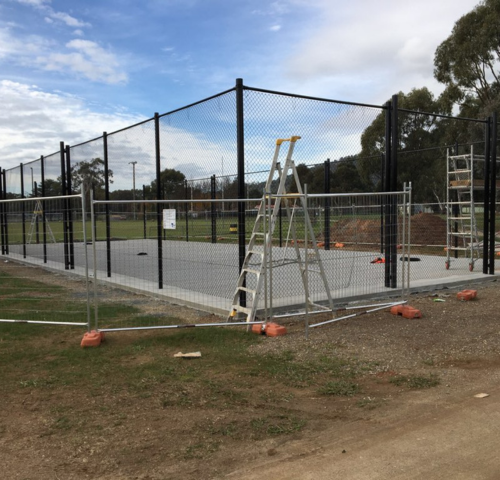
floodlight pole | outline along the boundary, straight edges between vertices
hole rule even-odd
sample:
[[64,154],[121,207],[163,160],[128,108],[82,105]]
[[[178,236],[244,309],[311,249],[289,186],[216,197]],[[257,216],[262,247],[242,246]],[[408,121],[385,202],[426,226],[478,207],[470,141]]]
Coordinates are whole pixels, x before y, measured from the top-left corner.
[[136,201],[135,195],[136,191],[135,174],[135,167],[138,162],[137,161],[133,161],[128,163],[131,164],[133,168],[133,202],[134,200],[133,207],[133,219],[136,220],[136,208],[135,199]]

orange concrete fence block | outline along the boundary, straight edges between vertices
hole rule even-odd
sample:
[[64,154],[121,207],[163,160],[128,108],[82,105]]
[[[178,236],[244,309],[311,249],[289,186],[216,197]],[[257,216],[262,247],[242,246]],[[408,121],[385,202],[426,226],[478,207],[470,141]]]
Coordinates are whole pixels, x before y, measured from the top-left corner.
[[477,296],[477,290],[473,290],[467,289],[457,293],[457,299],[461,300],[462,301],[469,301],[475,299]]
[[390,313],[394,315],[400,315],[404,318],[412,319],[415,318],[421,318],[422,316],[421,311],[415,308],[408,305],[404,305],[400,304],[402,305],[396,305],[392,307],[391,308]]
[[252,325],[252,332],[256,334],[269,336],[270,337],[280,336],[286,334],[286,328],[278,324],[270,322],[271,323],[256,324]]
[[95,347],[100,346],[100,345],[104,339],[104,332],[101,332],[94,330],[85,333],[83,337],[81,342],[81,346],[82,348],[91,347]]

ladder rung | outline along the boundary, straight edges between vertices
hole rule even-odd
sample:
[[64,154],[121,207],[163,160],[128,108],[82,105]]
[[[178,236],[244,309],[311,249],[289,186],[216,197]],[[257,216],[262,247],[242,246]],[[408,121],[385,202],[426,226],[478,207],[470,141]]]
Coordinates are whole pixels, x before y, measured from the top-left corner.
[[249,273],[255,274],[256,275],[260,275],[261,272],[257,270],[247,268],[243,268],[242,271]]
[[238,285],[237,290],[242,291],[243,291],[254,294],[255,296],[256,292],[256,291],[247,287],[239,286]]

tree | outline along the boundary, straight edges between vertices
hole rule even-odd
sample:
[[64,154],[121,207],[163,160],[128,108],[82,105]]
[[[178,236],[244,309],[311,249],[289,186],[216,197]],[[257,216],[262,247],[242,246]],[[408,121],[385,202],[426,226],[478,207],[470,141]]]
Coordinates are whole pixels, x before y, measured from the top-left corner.
[[[415,202],[429,202],[437,196],[441,199],[444,194],[446,165],[444,153],[435,147],[443,144],[443,140],[448,123],[433,115],[405,112],[399,112],[398,122],[398,189],[402,188],[404,182],[412,182]],[[375,190],[381,190],[383,156],[385,152],[385,112],[381,112],[367,129],[363,133],[361,139],[362,150],[358,163],[363,182]],[[408,94],[398,93],[398,104],[399,108],[408,110],[449,115],[451,111],[451,105],[440,98],[436,99],[427,88],[414,89]]]
[[[90,161],[82,161],[77,163],[71,167],[70,176],[71,174],[71,185],[73,191],[79,191],[82,184],[87,185],[95,190],[96,195],[105,190],[105,182],[104,161],[99,158],[94,158]],[[112,170],[108,170],[109,183],[113,183],[112,179],[113,175]]]
[[[185,194],[184,189],[185,174],[177,170],[166,168],[160,174],[160,178],[161,196],[165,199],[183,199]],[[153,195],[156,196],[157,188],[157,182],[156,179],[151,182],[151,190]]]
[[48,197],[54,196],[58,196],[62,195],[62,189],[61,182],[59,176],[58,180],[49,179],[45,179],[43,183],[42,181],[38,190],[38,196],[41,196],[43,190],[45,196]]
[[366,188],[357,167],[357,156],[351,156],[349,157],[343,158],[333,163],[333,171],[331,175],[330,182],[331,192],[334,193],[359,192],[363,192]]
[[462,114],[486,116],[485,112],[498,108],[500,92],[500,0],[485,0],[470,12],[459,19],[456,23],[450,36],[437,47],[434,60],[434,77],[446,86],[441,98],[450,104],[460,104]]

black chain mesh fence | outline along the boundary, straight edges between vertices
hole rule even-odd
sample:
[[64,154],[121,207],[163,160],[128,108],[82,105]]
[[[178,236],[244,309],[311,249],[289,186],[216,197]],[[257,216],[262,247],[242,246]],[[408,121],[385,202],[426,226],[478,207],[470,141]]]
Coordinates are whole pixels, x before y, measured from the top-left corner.
[[[107,269],[106,276],[125,275],[120,269],[127,263],[114,242],[150,242],[142,248],[146,252],[153,247],[156,263],[163,262],[163,268],[149,279],[160,289],[175,284],[176,268],[171,268],[176,256],[172,242],[203,243],[205,249],[233,246],[224,253],[227,263],[219,270],[233,280],[242,262],[241,247],[248,244],[271,166],[277,139],[299,135],[293,156],[300,181],[309,194],[382,192],[386,188],[388,106],[375,106],[313,98],[245,87],[233,89],[197,103],[66,149],[3,172],[3,198],[54,196],[78,191],[83,180],[90,184],[95,199],[116,201],[96,204],[94,231]],[[397,165],[396,189],[401,192],[404,184],[412,183],[413,253],[418,256],[431,255],[443,258],[449,256],[450,221],[449,156],[453,154],[481,156],[486,153],[485,121],[461,119],[399,109],[397,128]],[[366,217],[365,206],[324,197],[311,198],[308,207],[319,242],[326,242],[325,251],[346,242],[338,230],[348,219]],[[384,249],[384,215],[374,212],[370,213],[377,225],[372,248],[367,255],[372,256]],[[287,223],[280,213],[274,240],[282,249],[288,240]],[[478,190],[474,207],[476,226],[480,233],[485,222],[481,204],[485,194]],[[163,210],[175,210],[176,228],[174,232],[162,228]],[[207,275],[208,284],[227,284],[226,280]],[[486,175],[477,161],[474,176],[478,181]],[[289,177],[286,189],[291,193],[297,190]],[[456,263],[448,272],[443,268],[442,276],[454,274]],[[63,220],[71,223],[75,217],[68,212]],[[272,192],[277,186],[277,179],[269,186]],[[162,251],[159,240],[168,241]],[[243,111],[238,111],[240,93]],[[299,223],[297,235],[304,236]],[[243,124],[237,124],[242,113]],[[483,240],[478,233],[477,244]]]

